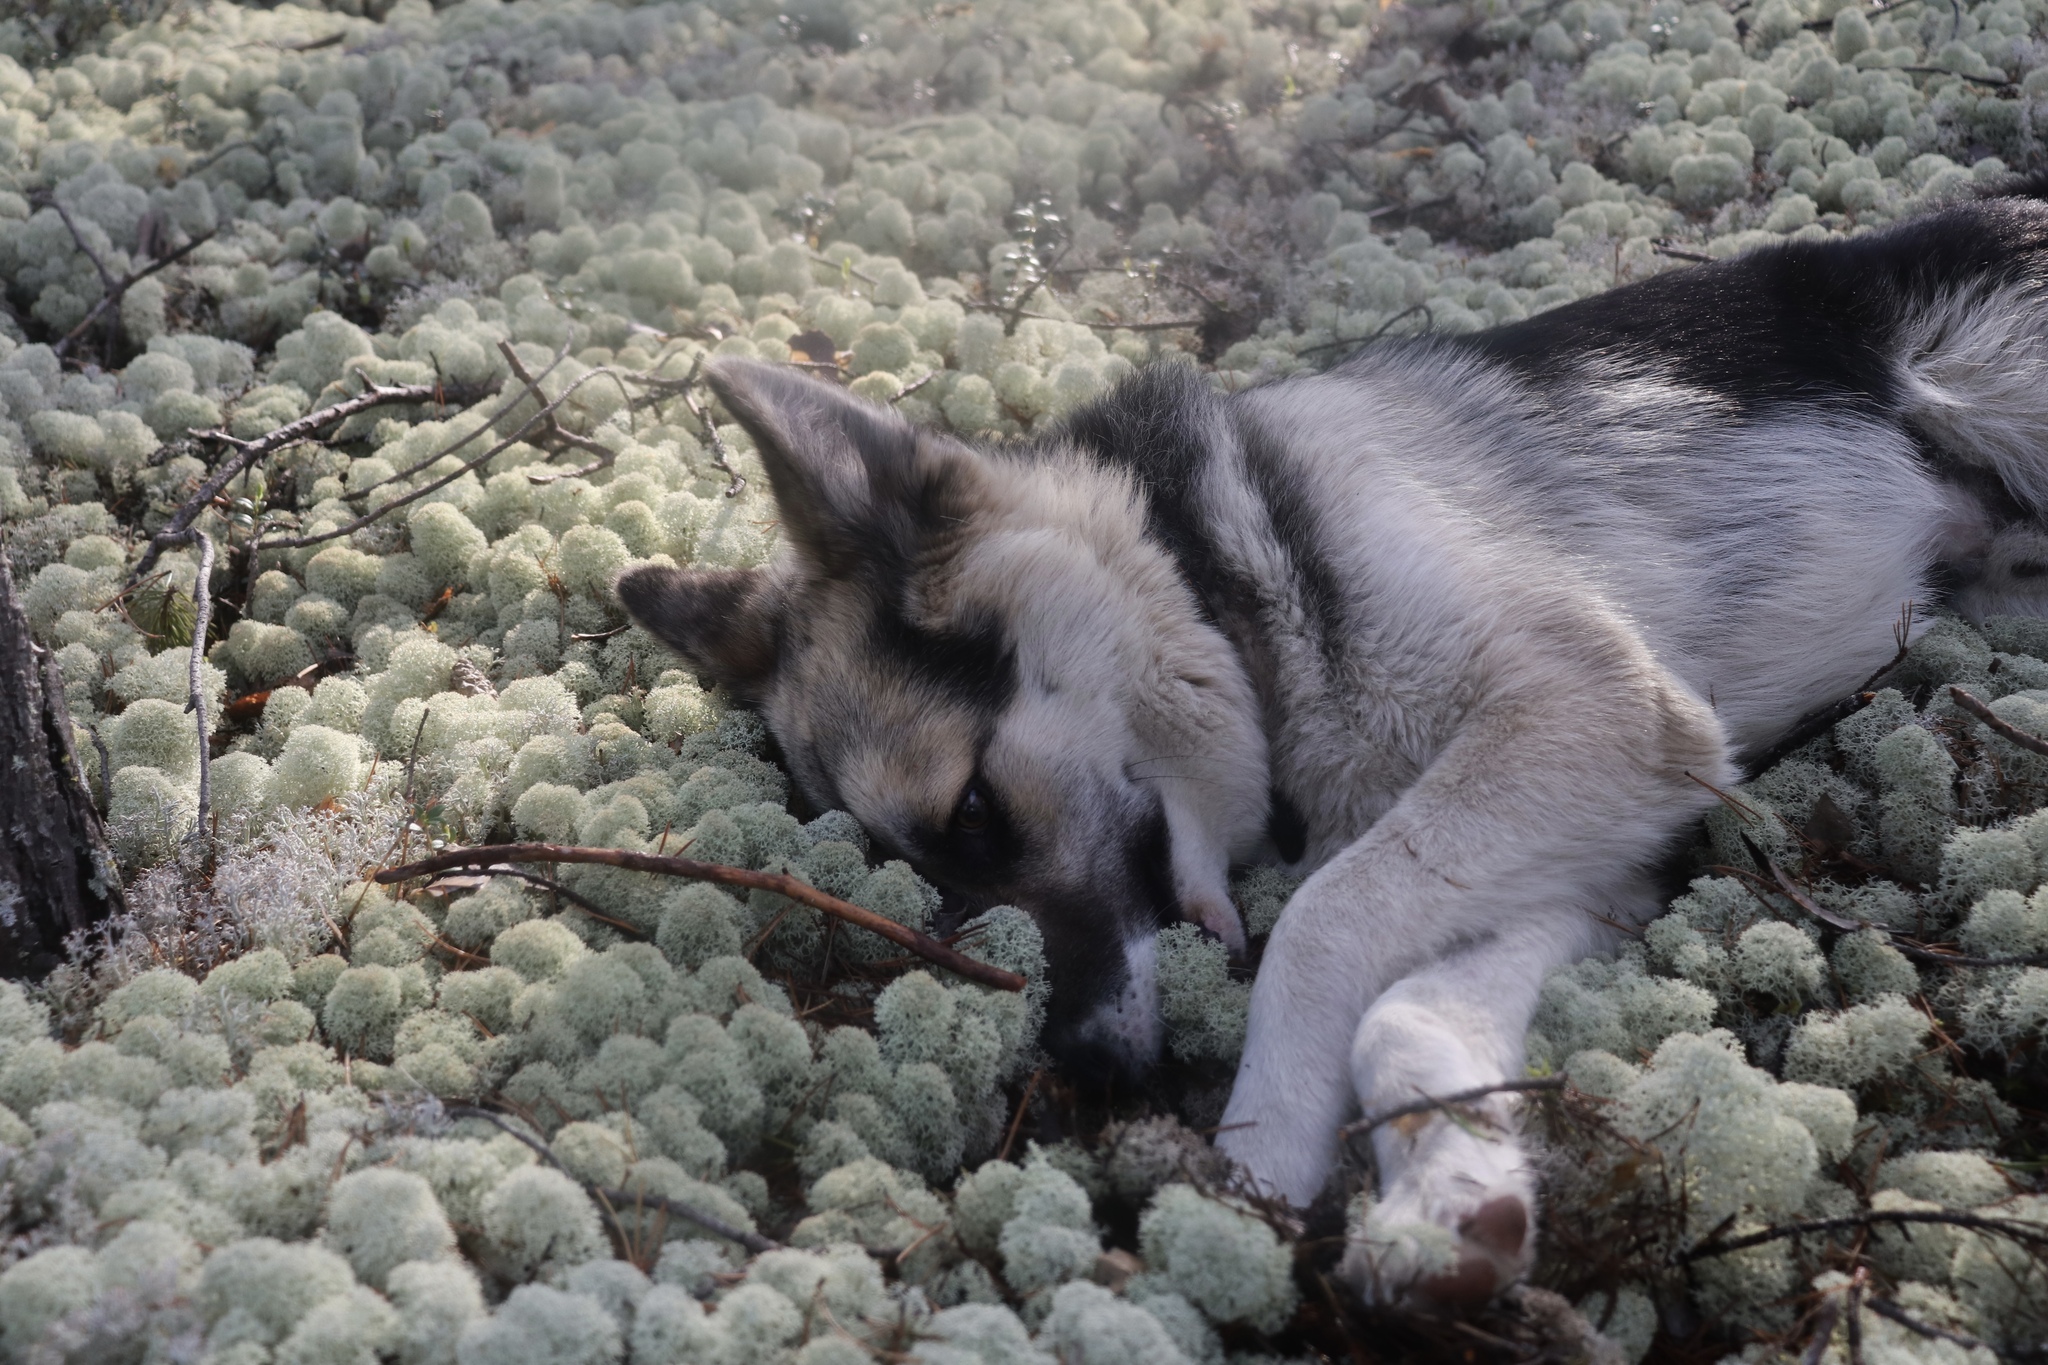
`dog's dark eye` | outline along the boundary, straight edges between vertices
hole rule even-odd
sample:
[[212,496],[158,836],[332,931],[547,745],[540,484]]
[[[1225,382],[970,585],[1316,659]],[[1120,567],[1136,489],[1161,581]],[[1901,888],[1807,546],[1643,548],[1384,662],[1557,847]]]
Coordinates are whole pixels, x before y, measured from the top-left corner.
[[990,823],[991,813],[988,801],[977,786],[970,786],[959,802],[954,818],[955,827],[964,832],[973,833],[985,830]]

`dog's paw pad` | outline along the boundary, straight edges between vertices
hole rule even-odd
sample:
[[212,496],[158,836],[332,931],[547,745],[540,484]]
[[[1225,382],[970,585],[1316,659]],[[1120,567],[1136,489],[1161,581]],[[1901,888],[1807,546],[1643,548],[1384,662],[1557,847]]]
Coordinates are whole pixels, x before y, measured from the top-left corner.
[[1504,1194],[1486,1202],[1459,1224],[1457,1265],[1451,1271],[1417,1280],[1412,1291],[1416,1299],[1444,1308],[1467,1309],[1479,1307],[1516,1281],[1526,1268],[1530,1223],[1529,1211],[1522,1198]]

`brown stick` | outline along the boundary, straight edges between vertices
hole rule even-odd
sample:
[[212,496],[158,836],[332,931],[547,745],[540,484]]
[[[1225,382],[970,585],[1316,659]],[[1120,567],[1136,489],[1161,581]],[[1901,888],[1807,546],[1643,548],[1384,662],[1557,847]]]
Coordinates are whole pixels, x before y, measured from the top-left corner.
[[1367,1132],[1399,1118],[1442,1110],[1452,1106],[1500,1093],[1563,1090],[1566,1084],[1564,1076],[1512,1079],[1394,1108],[1350,1124],[1339,1130],[1340,1137],[1346,1138]]
[[[754,1233],[727,1224],[722,1220],[661,1196],[604,1188],[592,1182],[577,1181],[603,1208],[624,1242],[624,1231],[615,1211],[618,1205],[644,1204],[686,1219],[722,1238],[736,1242],[755,1254],[780,1249],[780,1244]],[[450,1117],[479,1119],[488,1122],[527,1146],[562,1173],[575,1179],[546,1144],[514,1127],[495,1111],[475,1105],[451,1103],[444,1106]]]
[[164,550],[187,541],[186,531],[230,480],[261,458],[309,436],[323,426],[387,404],[432,402],[437,400],[437,385],[372,386],[364,393],[317,410],[249,442],[217,430],[195,432],[197,436],[218,440],[237,448],[235,453],[184,503],[163,530],[154,535],[128,581],[131,587],[150,571]]
[[1987,1217],[1949,1210],[1870,1210],[1844,1216],[1778,1225],[1728,1240],[1711,1239],[1680,1254],[1676,1259],[1682,1264],[1734,1252],[1786,1238],[1886,1225],[1899,1226],[1914,1224],[1953,1226],[2000,1236],[2036,1249],[2048,1249],[2048,1224],[2019,1219]]
[[[2048,953],[2005,957],[1979,957],[1935,951],[1911,941],[1900,931],[1865,921],[1853,920],[1827,911],[1798,889],[1786,873],[1771,860],[1745,834],[1751,853],[1771,874],[1777,890],[1804,912],[1830,926],[1846,932],[1874,930],[1887,936],[1892,947],[1910,959],[1953,968],[1968,967],[1986,968],[2048,966]],[[1739,868],[1714,868],[1718,872],[1733,875],[1752,884],[1759,879]]]
[[2048,741],[2021,730],[1996,715],[1987,704],[1961,687],[1952,685],[1949,690],[1952,699],[1963,709],[1982,721],[1996,733],[2022,748],[2048,757]]
[[969,957],[927,935],[875,913],[826,894],[790,876],[680,858],[617,849],[539,844],[505,844],[447,851],[416,862],[376,873],[375,881],[386,885],[457,868],[501,863],[532,862],[599,864],[773,892],[885,937],[926,960],[969,979],[997,989],[1020,991],[1027,985],[1024,977]]

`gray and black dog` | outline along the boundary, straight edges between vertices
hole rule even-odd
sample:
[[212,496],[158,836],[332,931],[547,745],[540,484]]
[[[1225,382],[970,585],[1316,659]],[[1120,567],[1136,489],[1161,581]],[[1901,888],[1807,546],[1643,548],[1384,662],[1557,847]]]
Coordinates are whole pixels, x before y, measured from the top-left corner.
[[[1225,878],[1234,865],[1273,860],[1307,875],[1267,944],[1221,1145],[1264,1189],[1304,1205],[1324,1186],[1346,1118],[1517,1076],[1541,980],[1656,913],[1655,869],[1744,763],[1887,662],[1902,603],[1942,604],[1965,615],[2048,613],[2048,210],[2029,185],[1846,240],[1789,243],[1655,277],[1490,332],[1376,345],[1329,372],[1222,395],[1185,367],[1145,370],[1032,442],[981,447],[925,430],[788,368],[716,361],[710,383],[757,444],[780,510],[783,547],[761,570],[638,568],[617,584],[631,614],[765,718],[810,803],[852,812],[884,848],[981,904],[1016,903],[1042,926],[1055,986],[1046,1043],[1057,1054],[1142,1071],[1160,1051],[1153,964],[1160,928],[1185,918],[1244,948]],[[1434,1223],[1459,1239],[1454,1269],[1401,1256],[1399,1235],[1353,1242],[1347,1272],[1369,1296],[1481,1299],[1525,1271],[1533,1248],[1534,1178],[1501,1095],[1489,1130],[1444,1119],[1376,1130],[1380,1227]]]

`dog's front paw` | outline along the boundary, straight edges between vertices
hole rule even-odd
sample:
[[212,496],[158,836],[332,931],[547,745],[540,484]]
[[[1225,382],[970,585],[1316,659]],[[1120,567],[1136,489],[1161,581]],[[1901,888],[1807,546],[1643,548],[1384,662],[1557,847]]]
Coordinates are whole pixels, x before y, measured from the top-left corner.
[[1353,1231],[1339,1272],[1369,1303],[1426,1306],[1461,1311],[1479,1307],[1524,1277],[1533,1259],[1533,1222],[1529,1197],[1518,1190],[1491,1193],[1451,1223],[1418,1216],[1421,1210],[1402,1210],[1385,1203],[1369,1204]]

